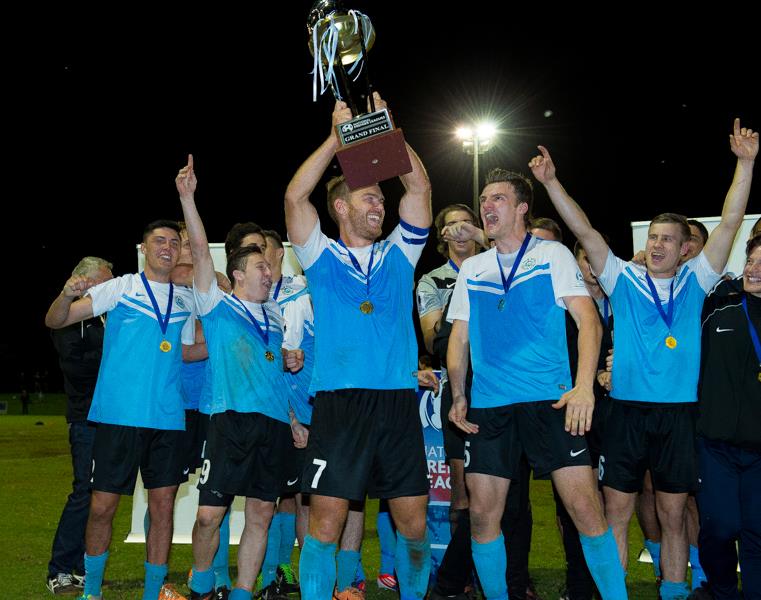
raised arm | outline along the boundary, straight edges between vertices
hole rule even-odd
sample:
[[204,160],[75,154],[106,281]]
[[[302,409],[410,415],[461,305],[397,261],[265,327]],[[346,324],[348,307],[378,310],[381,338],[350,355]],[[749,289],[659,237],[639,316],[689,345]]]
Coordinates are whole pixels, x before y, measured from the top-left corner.
[[721,221],[710,234],[703,251],[711,266],[715,272],[720,273],[724,270],[737,232],[743,220],[750,192],[754,163],[759,147],[759,134],[747,128],[740,128],[740,118],[735,118],[733,132],[730,136],[730,146],[732,151],[737,157],[737,162],[732,182],[725,199],[722,210]]
[[593,228],[586,214],[581,208],[570,196],[556,177],[556,169],[548,150],[542,146],[537,146],[542,154],[531,159],[529,165],[535,178],[543,184],[557,212],[581,244],[587,253],[588,259],[595,273],[602,273],[610,249],[601,234]]
[[93,279],[83,276],[72,276],[67,281],[58,297],[52,303],[45,317],[46,326],[55,329],[59,329],[69,325],[89,318],[93,317],[92,300],[89,296],[83,297],[84,292],[96,283]]
[[418,156],[410,146],[406,144],[408,155],[413,169],[411,173],[399,177],[406,191],[400,200],[399,213],[401,219],[414,226],[424,228],[429,228],[432,222],[431,191],[430,181],[423,165]]
[[204,293],[208,292],[213,282],[216,286],[216,276],[203,224],[197,210],[194,197],[197,186],[197,180],[194,170],[193,157],[189,154],[187,165],[180,170],[176,178],[176,184],[182,207],[184,219],[187,227],[194,267],[194,286],[199,292]]
[[336,151],[340,145],[336,131],[335,126],[352,119],[351,111],[343,101],[337,101],[332,116],[332,128],[328,137],[307,159],[299,168],[289,183],[285,195],[285,212],[287,233],[291,242],[300,246],[304,245],[318,220],[318,213],[309,198],[333,159]]

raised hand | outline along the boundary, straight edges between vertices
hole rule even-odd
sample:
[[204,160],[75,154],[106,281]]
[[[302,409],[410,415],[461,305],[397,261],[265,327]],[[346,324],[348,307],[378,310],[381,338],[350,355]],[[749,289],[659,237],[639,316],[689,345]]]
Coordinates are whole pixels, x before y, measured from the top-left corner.
[[193,158],[192,154],[188,154],[188,164],[181,169],[176,177],[176,185],[180,198],[188,197],[192,197],[196,190],[197,186],[197,179],[194,171]]
[[733,153],[737,156],[739,160],[754,160],[758,153],[759,147],[759,133],[749,128],[741,128],[739,118],[735,118],[734,123],[733,132],[730,136],[730,146]]
[[73,298],[81,297],[85,291],[94,286],[96,283],[94,279],[79,275],[77,276],[73,276],[68,279],[62,291],[64,297]]
[[556,169],[549,153],[547,149],[541,145],[536,147],[541,151],[541,156],[536,156],[530,160],[529,165],[534,176],[538,181],[544,185],[546,185],[556,177]]

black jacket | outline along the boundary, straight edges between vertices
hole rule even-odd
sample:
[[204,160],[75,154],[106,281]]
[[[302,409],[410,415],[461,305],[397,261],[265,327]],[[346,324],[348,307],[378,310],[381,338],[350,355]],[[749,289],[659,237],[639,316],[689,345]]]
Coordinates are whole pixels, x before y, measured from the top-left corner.
[[[731,295],[723,297],[712,295],[706,299],[703,314],[701,373],[699,388],[699,404],[700,414],[697,426],[698,434],[712,440],[721,441],[749,449],[761,451],[761,388],[759,360],[756,354],[749,331],[749,324],[741,303],[743,295]],[[750,295],[746,295],[749,312],[757,333],[761,336],[761,299]]]
[[104,329],[101,319],[97,317],[59,329],[51,330],[52,339],[59,356],[59,364],[63,373],[65,391],[68,397],[67,414],[67,422],[82,421],[87,419],[98,375],[102,352]]

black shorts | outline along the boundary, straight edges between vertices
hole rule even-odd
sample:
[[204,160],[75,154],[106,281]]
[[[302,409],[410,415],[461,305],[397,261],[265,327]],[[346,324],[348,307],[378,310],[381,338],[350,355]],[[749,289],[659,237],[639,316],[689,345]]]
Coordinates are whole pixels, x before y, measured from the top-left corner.
[[274,502],[279,495],[282,486],[283,466],[289,444],[293,443],[290,428],[287,424],[259,413],[240,413],[229,410],[223,413],[214,414],[211,418],[204,450],[204,458],[198,485],[199,493],[199,505],[226,506],[236,495]]
[[306,448],[296,448],[292,443],[286,454],[284,464],[284,470],[285,476],[281,490],[281,496],[293,495],[301,492],[301,477],[305,462]]
[[465,446],[466,434],[453,423],[449,420],[448,415],[453,403],[453,399],[449,382],[445,381],[442,388],[441,399],[441,407],[440,411],[445,455],[447,462],[451,459],[455,459],[464,460],[465,456],[464,452]]
[[[605,425],[610,413],[612,401],[607,394],[599,393],[595,393],[595,404],[590,431],[585,434],[590,455],[590,460],[593,468],[597,468],[602,451],[603,433],[605,429]],[[596,384],[595,388],[599,387]]]
[[133,495],[139,468],[144,487],[150,489],[179,485],[187,479],[185,449],[184,444],[185,432],[181,430],[166,430],[97,423],[94,444],[91,477],[92,489],[105,492],[126,495]]
[[188,470],[188,474],[192,473],[203,464],[201,456],[208,426],[209,416],[201,413],[197,410],[191,409],[185,409],[185,434],[184,438],[185,448],[186,466]]
[[348,389],[320,393],[316,395],[302,479],[302,492],[352,500],[363,500],[365,496],[389,498],[427,495],[429,490],[424,442],[417,398],[413,390],[386,390]]
[[519,477],[519,463],[521,455],[524,451],[534,472],[534,479],[547,479],[554,470],[570,466],[590,466],[591,462],[585,436],[573,436],[565,430],[565,410],[551,408],[555,400],[519,403],[495,408],[469,409],[467,419],[479,427],[479,433],[466,436],[465,472],[485,474],[510,479]]
[[697,485],[697,462],[695,425],[697,413],[696,404],[690,403],[661,404],[621,401],[612,399],[610,413],[605,426],[603,440],[603,450],[599,464],[599,478],[603,485],[627,493],[641,492],[645,471],[650,469],[655,490],[670,493],[683,493],[696,491]]

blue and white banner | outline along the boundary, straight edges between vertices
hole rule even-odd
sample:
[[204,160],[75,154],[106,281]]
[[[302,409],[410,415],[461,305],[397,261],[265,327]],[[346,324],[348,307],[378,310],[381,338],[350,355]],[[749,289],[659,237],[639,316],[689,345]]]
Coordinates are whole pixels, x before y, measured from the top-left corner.
[[[450,472],[445,460],[442,426],[442,418],[447,418],[441,415],[441,389],[437,395],[428,389],[419,389],[418,393],[420,417],[422,422],[430,488],[427,521],[432,557],[431,578],[433,582],[450,539],[449,507],[451,495]],[[440,378],[440,371],[435,371],[436,375]]]

